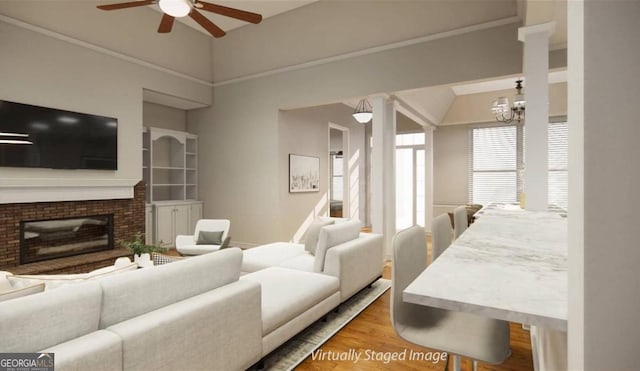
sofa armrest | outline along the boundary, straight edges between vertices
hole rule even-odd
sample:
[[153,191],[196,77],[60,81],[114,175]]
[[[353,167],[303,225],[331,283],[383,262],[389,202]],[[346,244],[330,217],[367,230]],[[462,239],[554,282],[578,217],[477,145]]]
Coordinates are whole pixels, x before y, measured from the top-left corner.
[[176,238],[175,244],[177,249],[187,246],[192,246],[196,243],[195,239],[193,235],[177,235]]
[[327,251],[325,265],[323,273],[335,276],[339,279],[340,284],[341,302],[343,302],[354,294],[374,281],[377,277],[381,276],[383,268],[383,240],[382,235],[376,234],[362,234],[359,238],[347,242],[331,248]]
[[213,368],[223,370],[244,370],[259,360],[262,354],[261,287],[259,283],[242,280],[218,288],[116,324],[106,329],[122,338],[123,370],[175,370],[184,369],[186,364],[190,370],[205,370]]

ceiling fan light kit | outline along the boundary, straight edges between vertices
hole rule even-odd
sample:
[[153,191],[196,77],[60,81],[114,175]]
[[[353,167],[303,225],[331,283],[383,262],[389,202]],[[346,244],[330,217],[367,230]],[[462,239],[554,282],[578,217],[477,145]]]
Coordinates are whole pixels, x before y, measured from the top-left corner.
[[178,18],[187,16],[191,11],[192,7],[191,3],[187,0],[159,0],[158,4],[161,10],[165,13],[171,16]]
[[188,16],[206,30],[213,36],[217,38],[226,35],[225,31],[220,28],[198,11],[198,9],[247,22],[255,24],[261,23],[262,15],[242,10],[209,3],[198,0],[140,0],[120,3],[101,5],[97,6],[98,9],[108,11],[157,4],[164,13],[158,29],[158,33],[167,33],[171,31],[175,18],[179,18]]

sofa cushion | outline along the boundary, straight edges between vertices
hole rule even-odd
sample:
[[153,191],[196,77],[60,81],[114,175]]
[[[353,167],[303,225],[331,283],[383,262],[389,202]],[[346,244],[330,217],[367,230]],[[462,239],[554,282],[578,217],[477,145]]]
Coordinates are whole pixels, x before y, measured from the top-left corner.
[[353,220],[323,227],[320,231],[317,248],[315,256],[314,267],[314,272],[322,272],[324,268],[324,263],[327,250],[342,243],[358,238],[361,230],[361,223],[357,220]]
[[191,245],[181,246],[180,253],[186,255],[201,255],[213,252],[220,250],[220,245],[209,245],[205,244],[197,245]]
[[242,272],[253,272],[274,266],[278,266],[283,262],[294,257],[308,254],[304,249],[304,245],[300,244],[281,242],[277,242],[248,249],[243,251]]
[[111,332],[103,330],[99,330],[40,351],[40,353],[55,353],[55,369],[59,371],[62,370],[80,370],[103,371],[122,370],[122,342],[119,336]]
[[197,238],[196,245],[222,245],[222,238],[224,231],[209,231],[199,230]]
[[101,268],[92,271],[87,274],[87,279],[100,279],[112,275],[126,272],[128,271],[137,270],[138,264],[134,262],[127,263],[129,264],[118,266],[114,265]]
[[248,280],[260,283],[262,290],[261,298],[263,335],[264,336],[306,311],[338,291],[339,284],[338,279],[332,276],[277,267],[273,267],[242,276],[240,280]]
[[0,303],[0,348],[1,352],[36,352],[90,333],[98,329],[102,296],[100,285],[97,281],[88,281],[79,284],[37,294],[23,297]]
[[295,257],[286,260],[277,265],[280,267],[298,270],[302,271],[313,272],[314,266],[314,261],[315,259],[313,255],[306,253],[308,254],[299,255]]
[[102,311],[100,321],[100,328],[104,328],[154,310],[217,288],[238,280],[242,258],[242,252],[237,248],[230,248],[213,253],[201,255],[170,264],[134,271],[124,274],[107,277],[99,281],[103,290]]
[[305,241],[304,246],[305,244],[305,250],[314,255],[315,255],[319,234],[321,228],[325,226],[333,224],[335,222],[332,220],[324,220],[318,219],[313,222],[308,228],[306,232]]
[[34,285],[15,289],[2,292],[0,292],[0,302],[6,301],[17,298],[30,295],[37,293],[43,292],[45,288],[45,283],[40,283]]

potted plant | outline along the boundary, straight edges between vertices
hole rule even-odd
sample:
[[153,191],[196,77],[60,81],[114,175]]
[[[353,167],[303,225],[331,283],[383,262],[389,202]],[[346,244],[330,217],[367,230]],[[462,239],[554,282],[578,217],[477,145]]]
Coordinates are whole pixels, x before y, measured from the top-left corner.
[[134,260],[138,265],[142,267],[150,265],[151,260],[150,253],[155,252],[164,252],[168,249],[163,247],[154,245],[147,245],[144,241],[143,234],[139,232],[135,234],[133,239],[129,241],[121,241],[122,246],[126,248],[131,251],[134,255]]

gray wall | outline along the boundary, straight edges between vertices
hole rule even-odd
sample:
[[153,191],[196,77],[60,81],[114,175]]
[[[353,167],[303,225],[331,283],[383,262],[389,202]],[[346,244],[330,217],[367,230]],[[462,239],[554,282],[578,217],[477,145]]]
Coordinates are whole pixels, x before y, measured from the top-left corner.
[[[281,214],[281,233],[294,241],[305,229],[302,223],[311,216],[328,214],[329,165],[328,161],[329,149],[329,123],[340,125],[349,129],[348,155],[354,159],[351,169],[352,178],[356,184],[351,185],[357,189],[353,195],[358,199],[351,203],[356,210],[351,210],[356,219],[364,221],[366,196],[365,187],[364,125],[355,121],[351,115],[352,109],[344,104],[333,104],[317,107],[286,111],[281,111],[279,123],[279,189],[280,203],[282,210],[287,210]],[[288,157],[290,153],[320,157],[320,191],[312,193],[289,193]]]
[[469,141],[469,125],[441,126],[434,133],[434,216],[451,211],[456,205],[460,205],[468,203],[468,171],[469,165],[468,161]]
[[153,127],[181,131],[186,131],[187,127],[187,111],[175,108],[148,102],[143,102],[143,125],[147,127]]
[[[571,360],[575,362],[576,349],[583,342],[584,370],[636,370],[640,361],[640,326],[638,320],[640,309],[640,275],[638,271],[640,252],[637,232],[638,224],[640,169],[636,162],[640,157],[640,127],[637,116],[638,102],[640,95],[640,49],[636,46],[639,29],[640,1],[584,1],[584,128],[584,198],[578,201],[584,204],[584,223],[582,231],[573,228],[570,233],[570,263],[572,271],[578,270],[581,249],[584,257],[583,277],[569,276],[577,280],[584,279],[583,319],[580,312],[580,297],[572,296],[569,315]],[[570,60],[569,68],[579,67],[580,60]],[[582,232],[584,246],[574,245]],[[578,181],[570,190],[580,192]],[[582,338],[574,336],[580,334],[581,324],[584,330]],[[577,83],[581,81],[570,80],[569,85]],[[580,121],[570,125],[581,125]],[[571,324],[574,320],[582,323]]]
[[286,203],[281,201],[282,184],[281,173],[281,157],[279,149],[279,110],[283,108],[308,107],[379,92],[394,91],[479,79],[520,72],[522,64],[522,45],[517,40],[517,23],[464,34],[297,70],[215,87],[214,107],[188,112],[188,130],[199,135],[200,150],[199,157],[199,193],[205,204],[205,217],[229,217],[234,225],[234,239],[242,242],[263,243],[290,239],[295,230],[279,226],[289,212]]

